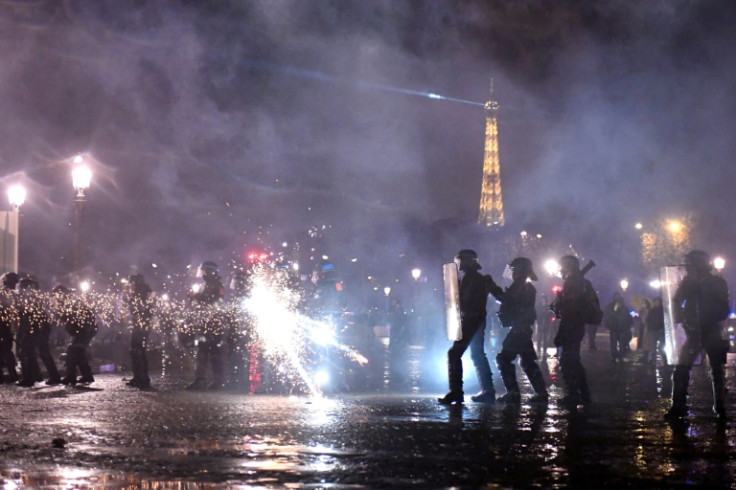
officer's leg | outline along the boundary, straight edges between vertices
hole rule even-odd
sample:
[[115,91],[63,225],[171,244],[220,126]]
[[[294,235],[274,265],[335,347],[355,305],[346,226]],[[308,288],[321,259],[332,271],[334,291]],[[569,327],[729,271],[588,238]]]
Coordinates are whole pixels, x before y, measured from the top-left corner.
[[484,341],[485,319],[477,327],[477,329],[472,336],[470,344],[471,358],[474,364],[481,389],[483,394],[493,395],[495,401],[495,390],[493,384],[492,373],[488,359],[484,350]]
[[674,419],[681,418],[687,415],[687,400],[688,388],[690,377],[690,365],[676,365],[673,372],[672,381],[672,406],[664,417],[667,419]]
[[61,381],[63,384],[74,385],[77,381],[76,377],[77,373],[77,349],[75,345],[73,339],[66,351],[65,368],[65,376]]
[[218,337],[214,337],[208,341],[209,347],[209,357],[212,368],[213,380],[208,389],[219,389],[223,387],[224,383],[224,372],[223,368],[222,351],[220,344],[222,340]]
[[81,376],[79,381],[86,384],[94,382],[94,376],[93,378],[91,367],[88,360],[87,353],[87,348],[92,338],[88,339],[80,339],[78,350],[78,359],[77,361]]
[[721,335],[720,329],[713,329],[704,341],[705,346],[709,361],[714,403],[713,407],[713,411],[718,420],[725,421],[726,417],[726,404],[725,399],[726,395],[725,378],[725,372],[724,367],[727,361],[727,355],[729,346],[728,341],[723,339]]
[[200,390],[205,388],[206,386],[205,378],[209,355],[207,341],[203,339],[200,339],[197,344],[195,375],[194,382],[187,387],[188,390]]
[[43,381],[38,360],[38,346],[37,344],[38,340],[35,335],[29,342],[27,356],[28,354],[27,366],[29,370],[29,374],[26,380],[32,385],[36,382]]
[[9,327],[3,326],[0,335],[0,348],[3,365],[7,370],[7,374],[5,378],[5,382],[13,383],[18,380],[18,376],[16,368],[17,361],[12,349],[13,347],[13,334]]
[[58,370],[51,353],[48,334],[44,334],[40,340],[38,350],[39,357],[44,365],[48,375],[47,384],[52,385],[58,384],[61,381]]
[[520,401],[520,395],[518,383],[516,376],[515,366],[513,362],[517,354],[504,348],[496,357],[496,364],[506,390],[506,394],[500,397],[499,401],[510,403],[516,403]]
[[528,378],[531,385],[537,396],[533,399],[542,401],[548,396],[545,382],[540,369],[536,361],[536,354],[532,351],[530,352],[523,352],[520,356],[520,362],[522,369]]
[[470,340],[464,335],[462,340],[455,341],[447,353],[449,392],[443,397],[437,400],[443,404],[461,403],[464,401],[463,392],[463,377],[462,356],[469,344]]
[[619,353],[619,333],[612,329],[610,331],[610,350],[613,361],[616,362],[620,356]]
[[562,400],[563,405],[571,409],[575,407],[582,402],[580,382],[581,367],[580,358],[580,342],[571,341],[573,342],[567,342],[562,345],[562,351],[560,357],[560,366],[566,391],[566,395]]

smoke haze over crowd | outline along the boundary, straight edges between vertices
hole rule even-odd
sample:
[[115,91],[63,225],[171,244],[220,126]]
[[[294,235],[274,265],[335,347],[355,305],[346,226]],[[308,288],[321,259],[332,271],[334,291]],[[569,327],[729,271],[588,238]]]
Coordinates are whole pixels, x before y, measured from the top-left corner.
[[[22,181],[30,192],[21,217],[21,267],[43,276],[63,273],[70,267],[72,194],[69,162],[78,152],[90,155],[94,172],[85,221],[91,262],[111,270],[153,263],[179,268],[253,245],[271,246],[310,227],[332,226],[329,243],[353,256],[378,255],[387,259],[409,251],[410,238],[399,233],[410,223],[476,219],[482,178],[484,119],[482,107],[461,101],[486,102],[491,77],[499,104],[500,155],[507,228],[552,232],[562,241],[579,243],[600,262],[621,260],[612,245],[638,221],[649,222],[673,215],[694,217],[698,229],[692,243],[715,253],[732,253],[734,191],[736,53],[736,3],[723,1],[610,2],[348,1],[138,2],[37,0],[0,2],[0,96],[4,116],[0,132],[2,184]],[[429,98],[430,92],[460,101]]]

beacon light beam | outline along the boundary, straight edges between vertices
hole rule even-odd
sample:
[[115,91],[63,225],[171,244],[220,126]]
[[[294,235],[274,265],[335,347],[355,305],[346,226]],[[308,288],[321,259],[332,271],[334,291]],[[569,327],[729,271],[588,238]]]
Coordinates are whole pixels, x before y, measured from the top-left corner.
[[255,61],[247,61],[246,65],[253,69],[266,71],[294,77],[316,80],[332,83],[346,85],[351,85],[359,88],[366,89],[383,91],[427,98],[432,99],[484,107],[484,103],[457,98],[444,96],[439,94],[414,90],[383,84],[344,79],[321,72]]

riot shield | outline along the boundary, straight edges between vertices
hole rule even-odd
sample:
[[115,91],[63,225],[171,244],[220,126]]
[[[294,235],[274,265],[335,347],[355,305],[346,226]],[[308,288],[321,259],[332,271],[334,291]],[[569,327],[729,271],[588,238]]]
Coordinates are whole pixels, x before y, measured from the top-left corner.
[[679,265],[677,266],[665,266],[660,269],[660,285],[664,311],[665,341],[664,349],[667,363],[671,365],[686,365],[695,364],[699,365],[702,361],[701,351],[702,347],[699,331],[688,333],[683,322],[682,305],[676,304],[675,296],[682,280],[686,274],[685,266]]
[[454,262],[443,265],[443,273],[445,297],[445,307],[447,335],[448,340],[453,341],[457,341],[462,339],[462,333],[460,312],[459,305],[459,291],[458,270],[457,266]]

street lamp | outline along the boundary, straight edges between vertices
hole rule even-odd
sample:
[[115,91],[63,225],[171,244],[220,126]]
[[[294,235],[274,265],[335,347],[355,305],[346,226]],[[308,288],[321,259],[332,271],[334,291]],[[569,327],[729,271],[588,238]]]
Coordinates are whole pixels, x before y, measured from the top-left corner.
[[0,225],[3,234],[2,247],[2,265],[3,271],[18,271],[19,243],[19,208],[25,202],[26,194],[25,188],[19,184],[15,184],[8,188],[7,195],[13,211],[3,212],[2,221]]
[[627,290],[629,285],[629,281],[625,278],[620,281],[620,286],[623,292],[627,292],[625,291]]
[[26,191],[24,187],[19,184],[11,186],[8,190],[8,198],[11,205],[14,211],[18,211],[21,205],[24,204],[26,197]]
[[76,191],[75,200],[75,218],[73,267],[76,272],[80,268],[82,261],[82,230],[83,219],[86,200],[85,192],[90,186],[92,173],[88,166],[84,164],[84,159],[78,155],[73,159],[74,167],[72,170],[72,176],[73,186]]
[[411,274],[414,280],[417,281],[420,279],[421,275],[421,269],[417,268],[413,268],[415,269],[412,269]]

